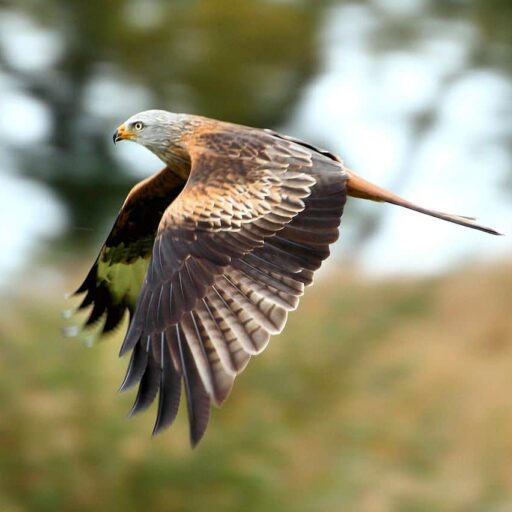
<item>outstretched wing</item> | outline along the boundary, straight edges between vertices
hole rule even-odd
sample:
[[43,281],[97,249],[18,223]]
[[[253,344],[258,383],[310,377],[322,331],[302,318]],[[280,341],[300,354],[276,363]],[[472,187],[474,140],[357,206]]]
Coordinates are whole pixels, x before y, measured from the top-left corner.
[[77,310],[92,307],[83,327],[83,331],[94,330],[94,336],[109,333],[119,325],[128,309],[131,318],[134,312],[136,301],[148,267],[159,222],[165,210],[181,191],[185,181],[166,167],[158,173],[139,183],[131,190],[120,211],[112,229],[95,262],[80,287],[76,290],[75,294],[86,294]]
[[154,243],[151,261],[121,353],[133,350],[123,389],[139,382],[133,413],[146,408],[159,393],[158,413],[154,433],[170,424],[175,418],[180,398],[180,380],[184,382],[189,414],[191,441],[197,443],[206,429],[212,400],[217,404],[222,403],[230,392],[235,377],[246,365],[250,357],[266,348],[270,335],[283,330],[288,311],[295,309],[306,285],[312,282],[313,273],[329,254],[329,244],[337,240],[339,222],[344,207],[346,173],[339,163],[321,153],[265,131],[222,125],[221,131],[204,133],[190,143],[191,172],[183,193],[165,210]]

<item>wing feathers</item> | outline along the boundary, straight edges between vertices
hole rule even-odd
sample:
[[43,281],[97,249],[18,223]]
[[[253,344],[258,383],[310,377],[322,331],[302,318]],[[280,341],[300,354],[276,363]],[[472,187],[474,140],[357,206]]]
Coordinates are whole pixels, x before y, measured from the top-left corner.
[[179,327],[176,325],[176,339],[180,362],[187,400],[187,404],[189,419],[191,445],[195,446],[203,436],[208,423],[210,412],[210,399],[208,394],[204,388],[187,344],[182,339],[182,333]]
[[151,340],[148,338],[146,349],[148,355],[146,368],[139,385],[138,392],[135,401],[129,415],[133,415],[147,408],[154,400],[159,389],[160,377],[160,371],[159,366],[150,349],[151,344]]
[[233,302],[217,285],[212,288],[205,300],[209,307],[217,322],[219,329],[222,333],[231,357],[234,369],[238,372],[242,371],[246,366],[251,355],[258,353],[257,344],[245,329],[239,315],[241,309],[235,305],[233,307]]
[[[80,307],[93,306],[86,324],[92,325],[104,318],[103,331],[110,331],[118,325],[127,307],[126,297],[130,294],[131,321],[120,351],[121,355],[133,350],[121,391],[140,383],[131,414],[147,408],[158,397],[158,409],[153,434],[173,423],[178,410],[183,382],[187,404],[191,441],[194,446],[204,434],[209,420],[211,402],[220,405],[230,393],[236,376],[245,368],[251,356],[260,353],[267,345],[271,335],[282,332],[289,312],[296,308],[306,286],[312,283],[313,274],[329,254],[329,244],[336,240],[344,203],[346,174],[338,162],[314,149],[266,132],[248,130],[203,134],[190,146],[191,176],[181,195],[159,200],[158,229],[152,217],[150,242],[137,236],[122,250],[122,230],[110,235],[110,244],[101,257],[120,262],[143,249],[147,269],[143,283],[139,265],[129,271],[137,276],[140,293],[133,293],[133,286],[124,284],[115,293],[110,284],[98,284],[98,267],[93,268],[78,291],[87,293]],[[108,262],[106,276],[119,285],[126,267]],[[130,220],[137,226],[147,210],[139,207],[137,217]],[[122,300],[116,304],[112,299],[116,293]]]
[[179,407],[181,392],[181,376],[177,371],[172,361],[165,334],[161,332],[161,360],[160,377],[159,394],[158,411],[156,420],[153,431],[153,435],[155,435],[165,428],[171,425],[176,417]]
[[206,349],[206,343],[208,340],[203,339],[199,330],[194,316],[190,312],[179,322],[196,366],[198,372],[207,393],[211,396],[215,395],[212,370]]
[[[140,381],[145,371],[148,361],[149,351],[142,344],[140,339],[136,344],[132,352],[129,365],[123,382],[120,387],[120,391],[124,391]],[[149,342],[149,335],[148,337],[148,344]]]
[[215,316],[217,312],[214,306],[205,297],[198,306],[196,310],[203,328],[202,337],[207,338],[207,343],[212,345],[217,354],[220,361],[225,371],[231,375],[236,374],[237,366],[234,358],[229,346],[229,340],[227,337],[227,327],[222,327],[220,323],[221,319]]

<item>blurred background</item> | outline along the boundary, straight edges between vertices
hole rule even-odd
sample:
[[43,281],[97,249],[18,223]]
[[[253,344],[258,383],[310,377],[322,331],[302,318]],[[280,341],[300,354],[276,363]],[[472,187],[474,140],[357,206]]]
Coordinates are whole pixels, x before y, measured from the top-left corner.
[[343,218],[341,240],[286,329],[242,375],[222,411],[214,411],[207,437],[195,451],[189,451],[184,410],[173,429],[151,440],[152,413],[125,420],[133,396],[115,394],[128,361],[116,359],[122,332],[92,348],[60,337],[62,296],[81,282],[132,184],[161,167],[155,158],[137,145],[112,145],[114,127],[134,113],[149,108],[195,113],[250,125],[273,128],[330,149],[363,176],[427,206],[473,216],[507,234],[512,216],[512,7],[510,0],[202,0],[44,0],[1,1],[0,5],[0,338],[0,511],[198,511],[432,511],[512,511],[512,328],[509,307],[512,302],[511,237],[492,237],[388,206],[350,201]]

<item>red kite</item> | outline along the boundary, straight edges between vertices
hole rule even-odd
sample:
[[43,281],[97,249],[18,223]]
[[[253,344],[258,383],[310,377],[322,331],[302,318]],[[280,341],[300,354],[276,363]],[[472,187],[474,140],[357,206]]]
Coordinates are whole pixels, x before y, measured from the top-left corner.
[[305,142],[267,130],[262,130],[190,115],[151,110],[134,115],[116,130],[113,141],[131,140],[145,146],[166,164],[161,171],[137,184],[130,192],[95,263],[76,293],[86,295],[78,309],[93,307],[83,328],[99,326],[100,334],[111,332],[129,311],[130,322],[120,353],[132,352],[122,391],[138,383],[138,392],[131,412],[137,412],[149,406],[158,394],[158,410],[154,433],[170,425],[177,414],[183,381],[188,409],[191,442],[194,446],[204,434],[209,418],[211,401],[219,406],[228,396],[235,378],[246,366],[251,356],[259,353],[266,347],[271,334],[282,332],[289,311],[296,309],[306,286],[312,283],[314,273],[329,255],[329,246],[337,240],[340,221],[347,196],[391,203],[451,222],[496,235],[495,230],[477,224],[470,218],[442,213],[417,206],[360,178],[345,166],[338,157]]

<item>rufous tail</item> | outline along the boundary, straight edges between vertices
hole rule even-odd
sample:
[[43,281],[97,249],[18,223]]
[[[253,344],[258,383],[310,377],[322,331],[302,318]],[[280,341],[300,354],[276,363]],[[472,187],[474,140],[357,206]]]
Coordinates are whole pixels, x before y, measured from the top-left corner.
[[425,208],[410,202],[378,186],[373,184],[353,173],[353,171],[347,169],[349,176],[347,183],[347,194],[350,196],[374,201],[385,202],[406,208],[434,217],[450,222],[495,235],[502,235],[499,232],[491,228],[483,226],[475,222],[474,218],[457,215],[449,214]]

